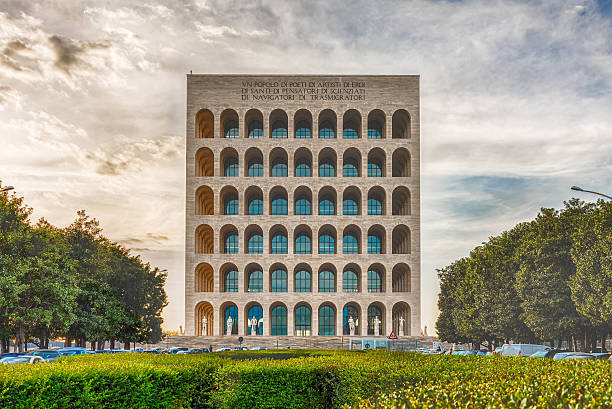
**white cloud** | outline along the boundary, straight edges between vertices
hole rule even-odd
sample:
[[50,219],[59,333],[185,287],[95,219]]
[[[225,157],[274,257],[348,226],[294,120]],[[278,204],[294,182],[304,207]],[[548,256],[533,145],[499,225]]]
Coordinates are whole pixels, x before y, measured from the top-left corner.
[[[431,329],[435,315],[436,269],[464,254],[488,236],[534,216],[540,206],[561,206],[571,184],[586,184],[596,187],[612,186],[612,150],[609,140],[612,127],[612,25],[608,16],[599,15],[596,0],[523,2],[497,0],[352,2],[195,0],[187,2],[116,0],[104,2],[55,2],[51,9],[44,1],[14,2],[0,14],[0,172],[4,182],[17,186],[38,214],[60,224],[70,223],[76,209],[85,208],[102,221],[107,233],[117,239],[133,237],[141,241],[147,258],[171,267],[173,305],[167,318],[174,328],[183,320],[181,299],[184,187],[183,137],[184,127],[184,75],[191,69],[196,72],[421,74],[423,319]],[[148,233],[166,235],[172,251],[164,252]],[[489,182],[474,181],[472,177],[486,177]]]

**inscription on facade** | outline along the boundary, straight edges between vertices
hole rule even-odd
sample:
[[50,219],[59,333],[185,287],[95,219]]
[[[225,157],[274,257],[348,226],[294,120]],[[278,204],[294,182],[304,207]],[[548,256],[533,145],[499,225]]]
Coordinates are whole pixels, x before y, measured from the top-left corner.
[[301,81],[297,80],[277,81],[254,81],[243,81],[241,85],[241,99],[244,101],[355,101],[366,101],[366,81]]

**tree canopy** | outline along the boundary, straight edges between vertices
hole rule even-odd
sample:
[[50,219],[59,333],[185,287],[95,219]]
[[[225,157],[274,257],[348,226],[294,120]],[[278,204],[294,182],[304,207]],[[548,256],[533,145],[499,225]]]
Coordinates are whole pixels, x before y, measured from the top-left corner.
[[3,192],[0,196],[0,338],[4,352],[8,349],[9,339],[15,338],[21,348],[26,339],[33,340],[43,347],[47,346],[49,339],[61,337],[83,346],[89,341],[119,340],[123,342],[158,342],[161,338],[161,313],[167,302],[165,290],[166,273],[143,262],[139,256],[131,255],[129,250],[104,237],[98,221],[88,216],[84,210],[78,211],[76,220],[69,226],[63,229],[55,227],[43,219],[34,224],[29,220],[32,210],[25,205],[22,198]]
[[598,339],[604,339],[612,333],[612,203],[602,201],[587,204],[573,198],[560,210],[543,208],[533,221],[518,224],[510,230],[490,238],[488,244],[474,248],[468,257],[458,260],[439,270],[440,292],[438,303],[440,313],[436,326],[440,339],[450,342],[482,344],[485,340],[491,346],[503,341],[526,342],[547,341],[551,343],[565,341],[585,349],[592,348]]

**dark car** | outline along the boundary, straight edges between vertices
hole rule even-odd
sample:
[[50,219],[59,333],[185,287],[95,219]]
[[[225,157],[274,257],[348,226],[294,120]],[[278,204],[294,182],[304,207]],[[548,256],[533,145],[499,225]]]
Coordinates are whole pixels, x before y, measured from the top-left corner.
[[60,352],[56,350],[46,349],[39,349],[31,351],[24,355],[31,356],[39,356],[44,359],[45,362],[52,362],[61,357],[62,356]]
[[612,353],[606,353],[599,352],[595,353],[591,353],[595,358],[597,360],[609,360],[612,355]]
[[5,353],[0,354],[0,358],[13,357],[17,357],[26,354],[26,352],[18,353],[20,352],[16,352],[12,353],[9,352]]
[[83,355],[87,353],[86,349],[82,347],[65,347],[63,348],[59,348],[58,351],[62,356],[66,356]]
[[573,352],[560,359],[569,360],[595,360],[595,358],[592,354],[579,352]]
[[190,349],[186,347],[179,347],[177,348],[172,348],[167,351],[168,354],[175,354],[180,351],[187,351]]

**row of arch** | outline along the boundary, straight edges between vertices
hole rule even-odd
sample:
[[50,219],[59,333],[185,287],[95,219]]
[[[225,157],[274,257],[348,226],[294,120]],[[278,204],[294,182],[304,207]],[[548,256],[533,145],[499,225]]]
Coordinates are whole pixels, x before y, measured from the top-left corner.
[[[293,248],[293,254],[366,254],[362,247],[362,235],[360,226],[352,224],[345,227],[342,232],[342,246],[339,250],[338,237],[336,227],[328,224],[321,226],[314,235],[311,227],[305,224],[301,224],[294,229],[292,238]],[[246,227],[243,233],[243,247],[240,243],[238,230],[234,225],[226,224],[219,231],[218,253],[225,254],[239,254],[241,249],[246,254],[263,254],[265,241],[262,228],[258,225],[252,224]],[[289,254],[289,236],[286,226],[278,224],[271,227],[268,232],[267,249],[267,254]],[[367,254],[387,254],[386,231],[382,225],[377,224],[370,227],[367,231]],[[409,254],[411,250],[411,231],[406,225],[400,224],[393,228],[392,233],[391,254]],[[211,226],[202,223],[195,231],[195,253],[200,254],[214,254],[214,232]],[[313,237],[317,238],[318,248],[313,244]],[[315,253],[315,246],[318,251]]]
[[[289,119],[287,113],[281,109],[276,109],[271,112],[268,118],[268,126],[264,128],[264,115],[257,109],[251,109],[245,113],[242,132],[240,128],[239,114],[233,109],[229,108],[221,112],[219,124],[222,138],[267,138],[285,139],[289,137]],[[342,123],[339,125],[336,113],[330,109],[325,109],[319,113],[317,125],[319,139],[358,139],[362,138],[362,115],[357,109],[349,109],[342,115]],[[293,137],[299,139],[314,138],[313,118],[311,112],[306,109],[301,109],[295,112],[293,119]],[[367,139],[387,139],[387,120],[386,115],[381,109],[373,109],[367,116]],[[391,122],[392,126],[391,138],[396,139],[409,139],[411,135],[410,127],[411,121],[410,113],[403,109],[399,109],[393,113]],[[207,109],[201,109],[196,116],[196,138],[215,138],[215,120],[213,112]],[[341,126],[342,135],[338,136],[337,127]]]
[[[227,177],[286,177],[290,176],[299,177],[310,177],[314,176],[312,152],[308,148],[302,147],[297,149],[294,153],[294,162],[290,173],[287,151],[279,146],[270,151],[268,164],[264,167],[264,156],[260,148],[252,147],[245,152],[242,173],[240,165],[239,155],[236,149],[228,147],[222,150],[220,154],[220,171],[222,176]],[[347,177],[386,177],[386,155],[383,149],[377,148],[371,149],[367,155],[367,173],[362,172],[362,156],[359,149],[352,147],[345,150],[342,156],[342,173],[338,168],[338,163],[336,151],[328,146],[319,151],[318,156],[317,177],[334,177],[338,176]],[[195,177],[211,177],[215,176],[214,161],[214,155],[211,149],[203,147],[196,152],[195,161]],[[410,152],[404,148],[397,148],[392,155],[392,177],[410,177]]]
[[[219,207],[218,213],[224,215],[263,215],[266,207],[269,215],[288,215],[290,207],[295,215],[338,215],[353,216],[365,214],[372,216],[387,215],[387,194],[385,189],[379,186],[371,187],[367,193],[367,209],[363,210],[361,189],[355,186],[350,186],[344,189],[339,204],[337,190],[331,186],[324,186],[317,191],[316,206],[313,206],[313,192],[308,186],[298,186],[293,193],[293,206],[291,206],[287,190],[281,186],[272,187],[268,194],[268,204],[264,205],[264,192],[259,186],[250,186],[245,190],[242,209],[241,209],[238,189],[232,186],[224,186],[219,193]],[[403,185],[392,190],[391,215],[407,216],[411,215],[411,197],[409,189]],[[195,193],[195,215],[215,215],[213,188],[208,186],[200,186]]]
[[[224,263],[218,271],[219,287],[218,292],[236,293],[240,292],[253,293],[264,292],[285,293],[291,291],[298,293],[327,292],[359,293],[363,292],[374,293],[384,293],[388,291],[386,284],[387,270],[381,263],[370,264],[363,276],[361,267],[355,263],[349,263],[342,269],[341,276],[334,265],[330,263],[323,263],[314,274],[311,266],[306,263],[300,263],[295,266],[291,276],[284,263],[274,263],[269,266],[268,273],[264,275],[264,270],[259,263],[249,263],[241,274],[234,263]],[[195,292],[215,292],[215,274],[212,266],[207,263],[200,263],[195,267],[194,286]],[[391,274],[391,293],[402,293],[411,291],[411,276],[410,267],[405,263],[399,263],[393,266]]]
[[[218,309],[216,314],[212,305],[206,301],[202,301],[195,306],[195,336],[215,336],[215,314],[218,318],[217,327],[220,335],[258,335],[281,336],[293,335],[298,336],[333,336],[350,334],[350,319],[354,324],[354,335],[361,336],[369,335],[380,336],[388,333],[386,318],[387,312],[384,304],[379,302],[371,302],[362,312],[362,307],[359,303],[351,302],[344,304],[341,309],[335,303],[328,301],[322,303],[314,309],[308,302],[303,301],[296,303],[290,311],[284,302],[273,302],[264,315],[264,309],[260,303],[253,301],[246,304],[241,317],[238,306],[230,301],[223,303]],[[411,307],[405,302],[401,301],[394,304],[391,310],[391,325],[396,334],[411,335]],[[203,323],[206,317],[206,333],[203,333]],[[228,323],[228,317],[232,318],[230,327]],[[379,325],[375,325],[377,317]],[[374,333],[377,328],[379,333]]]

